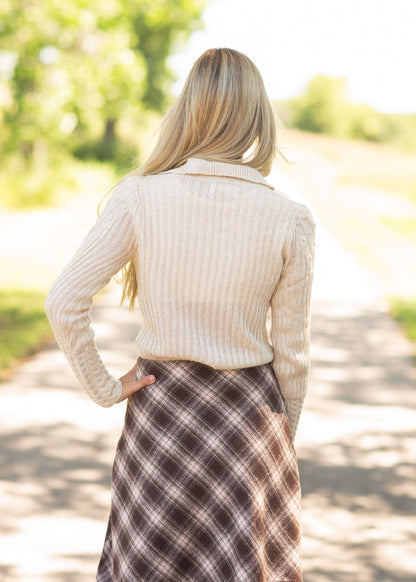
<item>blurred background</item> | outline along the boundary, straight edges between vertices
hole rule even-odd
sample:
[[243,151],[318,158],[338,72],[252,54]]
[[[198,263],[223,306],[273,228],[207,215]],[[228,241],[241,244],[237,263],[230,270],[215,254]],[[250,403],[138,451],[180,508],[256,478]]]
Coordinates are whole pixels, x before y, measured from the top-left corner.
[[[104,535],[111,463],[123,412],[96,410],[80,391],[55,346],[43,308],[47,291],[96,219],[98,204],[120,177],[144,161],[161,118],[173,104],[195,59],[207,48],[226,46],[245,52],[258,66],[275,109],[279,130],[279,146],[288,161],[278,158],[269,181],[312,209],[317,221],[317,268],[314,282],[311,393],[297,439],[305,509],[305,581],[411,582],[415,574],[415,482],[411,471],[415,458],[416,272],[416,82],[414,78],[416,9],[414,0],[290,0],[111,0],[103,1],[2,0],[0,11],[0,381],[3,469],[0,483],[2,507],[0,573],[2,580],[91,581]],[[134,356],[133,340],[137,332],[137,316],[116,308],[121,290],[112,284],[96,301],[97,340],[105,359],[120,375]]]

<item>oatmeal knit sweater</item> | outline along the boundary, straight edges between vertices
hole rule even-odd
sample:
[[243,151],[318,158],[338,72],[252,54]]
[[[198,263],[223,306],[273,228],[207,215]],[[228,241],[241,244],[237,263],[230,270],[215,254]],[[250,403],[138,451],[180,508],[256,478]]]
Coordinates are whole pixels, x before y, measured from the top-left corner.
[[[191,158],[181,167],[157,175],[128,177],[118,184],[103,211],[49,291],[45,305],[45,309],[56,339],[80,383],[94,401],[104,407],[112,406],[121,397],[122,383],[110,374],[98,353],[91,324],[91,309],[93,298],[128,261],[134,260],[138,284],[138,304],[144,321],[136,339],[138,355],[150,359],[184,359],[195,360],[219,369],[243,368],[271,362],[286,402],[292,439],[296,431],[307,386],[310,364],[310,306],[314,264],[315,222],[308,207],[291,199],[271,186],[258,171],[248,166]],[[266,321],[269,309],[271,314],[270,341],[267,334]]]

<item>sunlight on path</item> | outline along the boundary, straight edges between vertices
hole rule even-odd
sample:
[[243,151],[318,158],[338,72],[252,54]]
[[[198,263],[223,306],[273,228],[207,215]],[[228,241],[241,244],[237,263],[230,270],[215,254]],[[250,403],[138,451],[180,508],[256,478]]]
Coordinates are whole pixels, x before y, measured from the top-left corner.
[[369,277],[357,264],[352,256],[342,248],[335,238],[324,225],[309,201],[299,192],[291,182],[278,168],[274,167],[268,181],[291,198],[306,205],[312,211],[316,224],[315,272],[312,296],[312,301],[325,301],[335,303],[339,302],[356,303],[364,303],[379,302],[380,306],[384,304],[379,293],[374,288]]

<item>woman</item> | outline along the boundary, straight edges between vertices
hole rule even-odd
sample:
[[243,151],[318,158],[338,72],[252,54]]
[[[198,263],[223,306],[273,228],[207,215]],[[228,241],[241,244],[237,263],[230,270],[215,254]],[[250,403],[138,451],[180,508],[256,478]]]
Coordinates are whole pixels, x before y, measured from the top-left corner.
[[[99,218],[49,292],[45,308],[56,338],[83,387],[95,402],[105,407],[127,400],[126,415],[113,466],[111,512],[96,581],[194,582],[300,582],[300,484],[293,442],[306,389],[309,370],[310,304],[313,273],[315,224],[309,208],[286,197],[266,181],[277,149],[274,116],[259,72],[249,58],[233,49],[206,50],[193,66],[180,97],[163,122],[158,142],[146,165],[122,179]],[[107,371],[96,349],[90,311],[93,296],[123,267],[123,300],[128,297],[131,310],[137,297],[144,322],[136,339],[139,357],[133,368],[118,380]],[[265,321],[271,308],[270,341]]]

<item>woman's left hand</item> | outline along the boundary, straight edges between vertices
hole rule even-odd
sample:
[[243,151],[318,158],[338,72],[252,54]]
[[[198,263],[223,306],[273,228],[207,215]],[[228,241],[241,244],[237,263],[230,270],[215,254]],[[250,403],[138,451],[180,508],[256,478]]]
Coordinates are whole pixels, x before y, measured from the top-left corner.
[[137,365],[137,361],[133,368],[123,376],[118,379],[122,382],[122,394],[120,398],[116,403],[119,403],[133,395],[136,392],[145,386],[152,384],[155,380],[155,376],[146,376],[136,381]]

